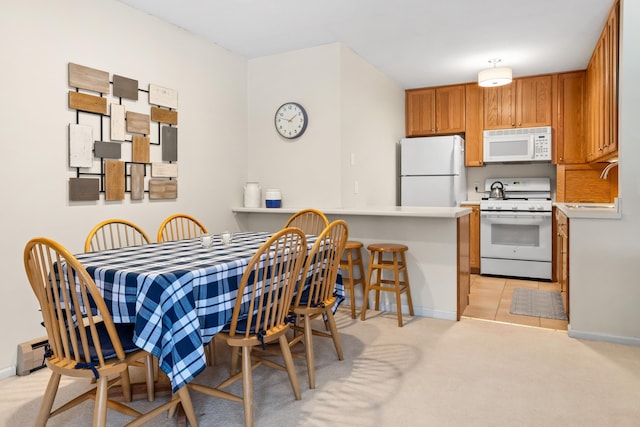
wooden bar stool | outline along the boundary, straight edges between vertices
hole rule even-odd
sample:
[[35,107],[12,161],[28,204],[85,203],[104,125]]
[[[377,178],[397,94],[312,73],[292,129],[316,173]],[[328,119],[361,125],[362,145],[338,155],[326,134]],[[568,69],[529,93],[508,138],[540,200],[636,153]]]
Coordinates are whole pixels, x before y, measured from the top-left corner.
[[[365,273],[362,258],[361,249],[364,245],[358,241],[347,241],[342,259],[340,261],[340,267],[342,274],[344,288],[349,290],[350,294],[351,310],[351,315],[352,319],[356,319],[355,294],[355,286],[358,284],[362,284],[364,294]],[[359,271],[354,272],[354,267]]]
[[[408,276],[405,253],[408,249],[407,245],[387,243],[375,243],[367,247],[371,254],[369,259],[367,279],[363,299],[363,306],[361,316],[361,320],[365,320],[366,313],[368,302],[368,295],[370,290],[376,290],[375,301],[375,310],[379,310],[380,291],[386,291],[395,292],[396,300],[398,323],[399,327],[403,327],[401,299],[401,294],[406,293],[409,310],[409,313],[412,317],[414,314]],[[389,270],[393,272],[393,279],[383,279],[383,270]],[[375,280],[372,284],[372,277],[375,272],[376,276]],[[384,254],[390,254],[391,258],[385,258]],[[399,278],[402,272],[402,280]]]

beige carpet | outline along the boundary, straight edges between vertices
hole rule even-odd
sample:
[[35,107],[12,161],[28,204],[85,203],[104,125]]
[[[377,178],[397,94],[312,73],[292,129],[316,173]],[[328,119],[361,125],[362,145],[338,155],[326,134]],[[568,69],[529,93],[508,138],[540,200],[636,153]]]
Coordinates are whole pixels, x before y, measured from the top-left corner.
[[[405,317],[405,327],[397,328],[395,314],[371,312],[366,321],[352,320],[346,310],[341,307],[337,316],[345,351],[345,361],[338,361],[330,340],[317,339],[317,389],[309,389],[303,360],[296,361],[303,399],[295,402],[285,373],[260,366],[255,372],[256,426],[578,426],[640,426],[640,348],[572,339],[563,331],[526,327],[465,318],[459,322]],[[32,426],[49,374],[45,369],[24,377],[14,377],[0,381],[0,426]],[[194,404],[201,426],[243,426],[242,408],[240,404],[219,400],[192,392]],[[48,426],[90,426],[92,403],[87,403],[50,421]],[[214,380],[227,365],[221,359],[220,366],[210,368],[196,380],[203,383]],[[59,396],[87,387],[85,383],[64,379]],[[107,418],[110,426],[123,425],[129,418],[110,411]],[[148,425],[171,426],[176,422],[162,416]],[[135,406],[143,411],[148,402],[136,402]],[[226,361],[226,354],[219,350],[218,355]]]

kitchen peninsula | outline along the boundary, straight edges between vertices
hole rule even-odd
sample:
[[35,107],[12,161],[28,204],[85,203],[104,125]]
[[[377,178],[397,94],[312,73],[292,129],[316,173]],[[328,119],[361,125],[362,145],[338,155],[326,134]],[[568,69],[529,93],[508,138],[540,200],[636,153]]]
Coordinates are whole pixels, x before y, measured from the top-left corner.
[[[340,208],[321,209],[330,220],[343,219],[349,224],[349,240],[360,240],[366,249],[367,244],[379,242],[399,243],[408,245],[407,259],[410,283],[415,314],[421,316],[452,320],[459,319],[468,302],[470,273],[469,268],[469,224],[471,209],[450,207],[391,207]],[[233,209],[239,229],[243,231],[255,230],[274,231],[280,229],[289,217],[302,208],[249,208],[239,207]],[[392,296],[383,293],[381,297],[381,310],[396,312]],[[356,299],[362,300],[362,289],[356,291]],[[363,250],[365,266],[368,261],[368,252]]]

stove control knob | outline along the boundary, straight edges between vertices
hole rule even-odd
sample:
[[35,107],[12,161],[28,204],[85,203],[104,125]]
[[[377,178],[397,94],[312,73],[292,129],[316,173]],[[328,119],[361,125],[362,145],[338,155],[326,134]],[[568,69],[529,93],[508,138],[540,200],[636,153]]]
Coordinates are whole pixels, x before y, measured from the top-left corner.
[[495,209],[500,210],[502,209],[502,206],[498,205],[500,206],[496,206]]
[[539,204],[540,205],[536,205],[536,209],[539,210],[543,210],[543,206]]
[[512,205],[512,210],[518,210],[518,205]]

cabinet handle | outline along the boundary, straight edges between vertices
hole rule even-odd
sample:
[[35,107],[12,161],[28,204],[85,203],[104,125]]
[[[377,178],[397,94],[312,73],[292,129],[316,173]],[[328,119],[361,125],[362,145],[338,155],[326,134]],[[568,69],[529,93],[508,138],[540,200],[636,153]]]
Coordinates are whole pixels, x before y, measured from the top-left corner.
[[521,127],[522,126],[521,122],[518,122],[518,127]]

